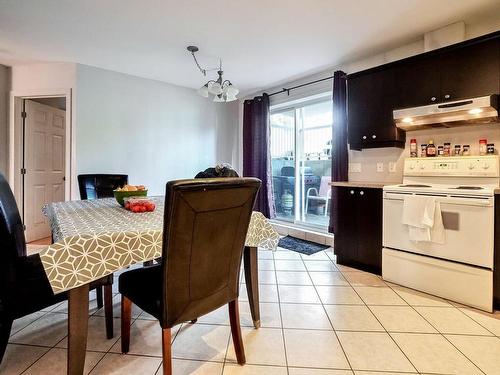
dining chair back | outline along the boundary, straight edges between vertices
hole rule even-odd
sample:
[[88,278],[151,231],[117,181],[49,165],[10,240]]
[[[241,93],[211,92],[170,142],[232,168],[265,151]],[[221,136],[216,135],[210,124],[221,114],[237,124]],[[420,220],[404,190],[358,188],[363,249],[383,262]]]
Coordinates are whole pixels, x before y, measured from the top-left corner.
[[160,320],[162,327],[171,327],[181,322],[190,321],[238,298],[240,265],[247,231],[256,194],[260,186],[260,180],[251,178],[217,178],[201,181],[201,179],[169,182],[166,187],[163,250],[163,273],[164,285],[161,303],[162,313]]
[[14,320],[65,299],[65,295],[54,296],[44,270],[38,254],[27,256],[26,244],[23,223],[12,191],[4,175],[0,173],[0,249],[2,253],[2,262],[0,262],[0,363],[3,358],[13,321]]
[[2,256],[12,258],[26,255],[26,245],[23,222],[22,222],[14,196],[7,181],[4,176],[0,173],[0,237]]
[[79,185],[80,195],[82,200],[91,199],[95,199],[112,197],[114,196],[113,191],[117,188],[128,184],[128,175],[120,174],[82,174],[77,176]]
[[[66,292],[54,295],[43,266],[39,254],[27,255],[24,227],[13,193],[5,177],[0,172],[0,251],[2,251],[2,260],[0,264],[0,362],[2,361],[12,325],[14,320],[68,299]],[[106,285],[111,292],[113,277],[107,276],[90,284],[90,290]],[[112,315],[109,310],[105,313],[108,338],[112,338]]]

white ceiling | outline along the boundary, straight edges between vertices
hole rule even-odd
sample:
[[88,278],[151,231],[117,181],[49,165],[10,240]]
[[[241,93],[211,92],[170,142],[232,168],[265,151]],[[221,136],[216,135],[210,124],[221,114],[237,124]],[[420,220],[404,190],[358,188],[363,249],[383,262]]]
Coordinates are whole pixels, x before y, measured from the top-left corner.
[[223,60],[225,77],[246,92],[320,71],[344,62],[384,51],[415,40],[426,32],[456,21],[474,19],[500,10],[497,0],[220,0],[0,0],[0,63],[12,65],[34,61],[65,61],[76,62],[195,88],[201,86],[205,79],[197,70],[185,48],[192,43],[200,47],[199,58],[203,65],[216,66],[219,55]]

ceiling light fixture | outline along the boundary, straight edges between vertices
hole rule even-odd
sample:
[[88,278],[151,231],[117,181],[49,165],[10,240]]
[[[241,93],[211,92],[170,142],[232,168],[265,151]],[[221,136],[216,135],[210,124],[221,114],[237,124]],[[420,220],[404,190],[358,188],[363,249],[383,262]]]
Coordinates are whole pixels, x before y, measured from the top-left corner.
[[213,102],[230,102],[238,99],[236,96],[239,92],[239,90],[233,86],[231,82],[223,79],[222,60],[219,60],[219,67],[210,69],[203,69],[200,65],[195,55],[200,49],[196,46],[188,46],[187,49],[192,55],[196,65],[202,74],[206,76],[208,71],[217,71],[218,76],[217,80],[210,80],[201,87],[197,92],[202,96],[208,98],[210,93],[213,97]]

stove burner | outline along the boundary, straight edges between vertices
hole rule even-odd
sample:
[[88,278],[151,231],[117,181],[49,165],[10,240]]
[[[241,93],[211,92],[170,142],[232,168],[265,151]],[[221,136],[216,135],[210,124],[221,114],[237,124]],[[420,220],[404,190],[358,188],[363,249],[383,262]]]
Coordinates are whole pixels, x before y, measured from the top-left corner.
[[473,186],[458,186],[451,189],[469,190],[480,190],[484,189],[483,187]]
[[405,185],[399,185],[399,187],[403,187],[416,188],[428,188],[432,187],[430,185],[416,184],[407,184]]

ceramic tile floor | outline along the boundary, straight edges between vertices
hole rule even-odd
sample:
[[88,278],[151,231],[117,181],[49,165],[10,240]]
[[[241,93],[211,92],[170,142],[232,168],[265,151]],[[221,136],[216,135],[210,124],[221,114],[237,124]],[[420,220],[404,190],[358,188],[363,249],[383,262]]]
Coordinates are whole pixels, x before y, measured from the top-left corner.
[[[175,330],[173,342],[174,374],[221,375],[309,375],[458,374],[500,374],[500,313],[488,314],[405,288],[383,282],[380,277],[336,264],[332,249],[310,256],[303,256],[280,248],[276,253],[260,251],[261,329],[253,330],[244,284],[241,290],[240,309],[247,363],[244,367],[236,365],[226,307],[199,319],[197,324],[184,324]],[[86,372],[92,374],[161,374],[161,350],[160,327],[150,316],[134,308],[130,354],[120,355],[119,330],[119,296],[115,295],[115,339],[105,340],[103,311],[97,310],[95,300],[91,304]],[[0,374],[64,374],[66,364],[66,304],[62,303],[14,322],[10,343],[0,370]]]

